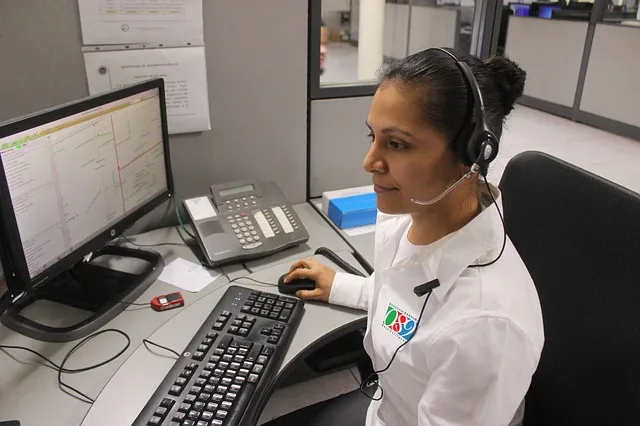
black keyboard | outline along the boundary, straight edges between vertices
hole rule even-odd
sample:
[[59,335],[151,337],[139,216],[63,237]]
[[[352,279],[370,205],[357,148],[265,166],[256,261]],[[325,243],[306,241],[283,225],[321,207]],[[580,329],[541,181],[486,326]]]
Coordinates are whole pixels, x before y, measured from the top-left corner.
[[246,421],[256,414],[259,404],[273,381],[301,318],[304,302],[290,297],[260,292],[237,286],[230,286],[196,334],[132,425],[209,426],[234,426]]

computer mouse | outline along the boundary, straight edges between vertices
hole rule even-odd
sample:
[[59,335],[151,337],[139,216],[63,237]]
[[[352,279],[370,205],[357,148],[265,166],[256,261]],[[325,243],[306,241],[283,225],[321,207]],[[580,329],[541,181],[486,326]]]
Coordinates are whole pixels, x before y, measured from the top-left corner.
[[288,274],[284,274],[279,278],[278,283],[278,289],[280,293],[287,294],[294,294],[300,290],[311,290],[315,289],[315,282],[311,279],[301,278],[303,279],[295,279],[287,283],[284,283],[284,280]]

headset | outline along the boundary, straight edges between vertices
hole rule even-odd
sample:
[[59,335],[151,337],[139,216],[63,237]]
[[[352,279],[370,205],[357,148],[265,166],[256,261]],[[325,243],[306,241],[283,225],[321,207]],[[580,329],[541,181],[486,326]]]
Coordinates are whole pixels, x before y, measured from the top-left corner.
[[[412,203],[420,205],[431,205],[437,203],[462,182],[473,174],[480,173],[483,177],[491,198],[497,209],[505,231],[502,249],[496,258],[485,264],[469,265],[478,268],[488,266],[498,261],[502,255],[506,245],[507,235],[503,216],[486,179],[487,167],[497,156],[499,148],[499,141],[487,124],[484,103],[480,89],[476,79],[469,66],[460,60],[451,52],[443,48],[431,48],[431,50],[442,52],[454,60],[464,79],[467,87],[468,101],[467,113],[465,120],[453,141],[453,146],[457,156],[470,170],[441,194],[432,200],[422,201],[411,199]],[[410,342],[415,335],[430,296],[435,288],[441,284],[435,279],[429,282],[416,286],[413,290],[417,297],[426,297],[419,316],[412,334],[395,351],[385,368],[372,372],[360,385],[360,391],[367,397],[375,401],[381,400],[384,394],[382,387],[378,385],[381,394],[378,398],[369,395],[364,388],[370,388],[378,383],[378,379],[372,380],[373,377],[388,370],[393,362],[399,350]]]
[[469,171],[437,197],[430,200],[417,200],[411,197],[411,202],[418,205],[427,206],[437,203],[465,180],[475,174],[479,173],[486,178],[488,166],[497,156],[499,148],[498,138],[489,128],[486,121],[486,115],[483,98],[475,76],[467,64],[461,61],[451,52],[443,48],[427,49],[444,53],[455,61],[457,66],[461,73],[467,87],[467,95],[468,103],[465,121],[452,141],[455,153],[463,164],[470,167]]

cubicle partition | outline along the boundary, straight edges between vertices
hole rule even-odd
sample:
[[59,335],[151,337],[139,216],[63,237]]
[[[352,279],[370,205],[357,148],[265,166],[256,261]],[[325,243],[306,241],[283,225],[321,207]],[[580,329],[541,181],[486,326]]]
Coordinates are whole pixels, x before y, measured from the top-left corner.
[[555,113],[570,118],[576,94],[588,26],[588,22],[572,22],[564,21],[512,16],[509,22],[508,33],[505,48],[506,55],[518,63],[527,73],[527,78],[524,94],[527,98],[522,103],[526,103],[542,105]]
[[640,139],[640,82],[637,71],[640,67],[640,55],[636,54],[640,40],[640,27],[634,24],[639,21],[617,22],[599,22],[597,16],[603,16],[603,9],[595,9],[589,21],[571,21],[560,19],[544,19],[533,17],[510,16],[505,46],[506,55],[520,64],[528,73],[522,104],[626,136]]
[[640,54],[637,49],[640,44],[640,28],[631,26],[601,24],[597,24],[590,55],[578,117],[580,121],[598,123],[600,127],[613,131],[622,129],[626,133],[640,135],[640,73]]

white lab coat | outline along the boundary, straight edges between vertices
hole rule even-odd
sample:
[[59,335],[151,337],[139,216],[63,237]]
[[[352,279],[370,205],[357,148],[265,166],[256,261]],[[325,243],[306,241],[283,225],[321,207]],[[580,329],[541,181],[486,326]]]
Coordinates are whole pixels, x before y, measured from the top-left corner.
[[[502,426],[513,424],[516,413],[522,414],[522,402],[538,363],[544,340],[542,319],[538,296],[530,275],[509,239],[502,256],[495,264],[480,268],[469,268],[470,264],[484,264],[496,258],[503,244],[503,226],[496,207],[483,202],[484,210],[463,228],[432,246],[405,259],[394,260],[401,238],[411,223],[410,215],[379,215],[376,228],[374,261],[375,273],[367,278],[337,272],[329,299],[329,303],[365,309],[369,312],[364,345],[377,370],[385,368],[396,348],[412,333],[411,321],[418,318],[426,296],[419,298],[413,292],[414,287],[437,278],[440,283],[429,299],[415,336],[398,353],[390,369],[380,375],[380,384],[384,391],[384,399],[370,404],[366,426]],[[499,190],[492,186],[492,191],[502,210]],[[395,318],[399,320],[405,319],[404,326],[388,325]]]

